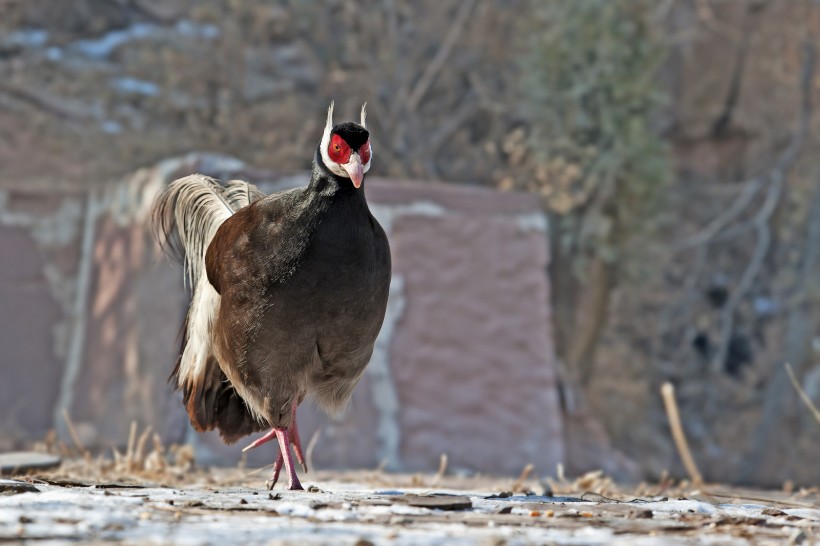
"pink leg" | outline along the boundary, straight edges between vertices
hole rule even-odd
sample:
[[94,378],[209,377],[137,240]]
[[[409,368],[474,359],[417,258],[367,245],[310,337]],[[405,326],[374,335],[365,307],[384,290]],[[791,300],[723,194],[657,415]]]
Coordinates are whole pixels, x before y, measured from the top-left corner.
[[271,481],[270,490],[277,483],[282,466],[284,465],[288,476],[288,490],[303,490],[295,471],[290,450],[290,444],[293,444],[296,457],[307,473],[307,469],[296,422],[296,403],[292,407],[292,419],[291,426],[287,428],[273,428],[267,433],[244,448],[243,452],[255,448],[276,438],[280,448],[279,453],[275,462]]
[[277,458],[274,464],[272,476],[269,485],[268,489],[270,490],[274,487],[278,480],[281,469],[283,465],[284,460],[281,451],[277,456]]
[[292,407],[292,418],[291,425],[289,428],[289,435],[290,443],[293,445],[295,454],[297,459],[306,473],[308,469],[303,452],[298,430],[296,415],[296,411],[297,407],[295,402]]
[[272,440],[276,439],[275,429],[271,429],[268,433],[256,440],[242,450],[244,453],[259,446]]
[[[303,488],[300,483],[294,467],[289,443],[290,441],[287,428],[277,428],[279,429],[274,429],[280,445],[280,455],[284,455],[284,464],[288,477],[288,490],[302,490]],[[275,485],[277,476],[275,476],[271,488]],[[273,468],[276,472],[276,463]]]

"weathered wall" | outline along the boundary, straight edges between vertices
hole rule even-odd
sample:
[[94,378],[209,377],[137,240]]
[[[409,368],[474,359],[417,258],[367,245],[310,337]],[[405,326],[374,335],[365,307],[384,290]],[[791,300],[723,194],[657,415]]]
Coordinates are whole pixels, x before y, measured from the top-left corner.
[[[304,405],[299,412],[304,442],[320,429],[313,460],[320,467],[375,466],[383,462],[395,469],[433,469],[442,453],[448,453],[452,468],[512,474],[531,462],[544,472],[565,460],[566,451],[550,325],[546,225],[537,200],[527,195],[376,179],[368,181],[367,190],[372,209],[390,236],[394,259],[394,276],[387,318],[370,367],[346,413],[331,419]],[[297,179],[275,182],[229,158],[196,155],[164,162],[100,189],[81,194],[42,194],[23,188],[0,192],[0,341],[4,350],[0,354],[0,443],[17,444],[41,438],[68,411],[84,443],[92,447],[124,444],[132,419],[157,430],[168,442],[192,441],[202,462],[232,463],[239,459],[239,447],[223,445],[214,434],[197,435],[190,429],[178,398],[166,382],[177,348],[177,334],[186,305],[181,270],[160,255],[147,230],[149,207],[159,188],[177,176],[198,170],[223,178],[248,177],[269,190],[301,182]],[[251,464],[271,462],[274,451],[263,448],[251,453]]]

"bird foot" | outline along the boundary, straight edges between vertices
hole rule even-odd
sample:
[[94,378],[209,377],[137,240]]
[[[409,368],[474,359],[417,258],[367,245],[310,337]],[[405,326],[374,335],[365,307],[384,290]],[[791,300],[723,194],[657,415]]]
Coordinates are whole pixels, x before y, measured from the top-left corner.
[[270,441],[277,439],[280,448],[275,462],[271,479],[267,482],[269,490],[273,488],[277,482],[283,465],[288,475],[288,490],[303,490],[295,471],[291,455],[290,446],[292,445],[297,459],[306,473],[308,470],[300,440],[296,418],[296,404],[292,405],[292,417],[290,427],[282,428],[274,427],[267,433],[244,448],[243,453]]

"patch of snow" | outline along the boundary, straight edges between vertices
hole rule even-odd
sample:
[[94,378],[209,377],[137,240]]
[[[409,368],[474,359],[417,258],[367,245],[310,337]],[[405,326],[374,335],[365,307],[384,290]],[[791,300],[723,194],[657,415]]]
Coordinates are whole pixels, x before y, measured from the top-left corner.
[[152,82],[130,77],[121,77],[111,80],[110,85],[115,89],[124,93],[129,93],[147,96],[157,96],[160,91],[160,87],[156,84]]
[[641,503],[640,506],[645,509],[655,512],[671,512],[686,513],[709,514],[716,514],[720,509],[714,505],[696,500],[685,499],[683,500],[671,500],[659,502],[655,502]]
[[104,59],[108,57],[119,47],[132,40],[148,38],[156,32],[158,28],[156,25],[147,23],[138,23],[126,28],[112,31],[98,38],[82,40],[74,43],[71,48],[88,57],[99,59]]
[[62,48],[53,46],[46,49],[46,53],[45,54],[47,59],[54,62],[57,62],[63,59],[64,56]]
[[176,25],[176,31],[185,36],[207,39],[215,39],[220,36],[220,32],[219,28],[211,24],[200,24],[187,20],[180,20]]
[[43,29],[29,28],[27,29],[22,29],[11,33],[3,42],[6,45],[23,47],[24,48],[35,48],[44,46],[48,41],[49,33]]
[[68,46],[70,50],[92,59],[105,60],[118,48],[132,41],[139,40],[164,38],[176,34],[191,38],[210,40],[217,38],[221,34],[217,26],[210,24],[200,24],[186,20],[181,20],[172,29],[166,28],[150,23],[136,23],[126,28],[111,31],[97,38],[80,40]]
[[523,214],[516,217],[516,221],[518,228],[521,232],[547,232],[548,228],[548,220],[546,215],[542,212],[532,212],[534,213]]
[[123,130],[122,126],[119,122],[112,120],[105,120],[99,125],[103,132],[110,134],[120,134]]

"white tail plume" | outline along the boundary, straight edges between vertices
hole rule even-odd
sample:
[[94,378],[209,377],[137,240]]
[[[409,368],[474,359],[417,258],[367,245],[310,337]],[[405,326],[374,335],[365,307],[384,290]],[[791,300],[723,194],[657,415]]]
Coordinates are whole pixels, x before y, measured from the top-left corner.
[[192,291],[192,298],[186,318],[186,328],[182,354],[177,372],[179,386],[196,384],[206,369],[206,364],[211,352],[211,330],[220,302],[220,296],[208,281],[205,269],[205,258],[208,247],[220,225],[238,210],[264,196],[255,186],[242,181],[234,180],[223,186],[213,179],[199,174],[195,174],[174,181],[159,195],[154,206],[154,230],[159,243],[184,263],[187,284]]

